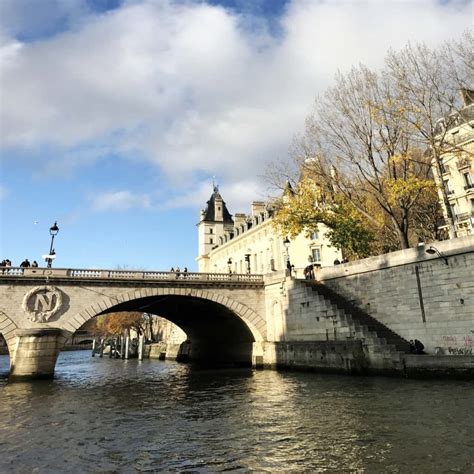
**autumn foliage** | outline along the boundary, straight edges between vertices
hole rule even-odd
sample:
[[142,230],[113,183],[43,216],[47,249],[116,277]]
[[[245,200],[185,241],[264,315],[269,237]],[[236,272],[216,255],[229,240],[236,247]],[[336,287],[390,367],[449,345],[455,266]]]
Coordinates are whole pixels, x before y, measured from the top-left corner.
[[275,224],[283,235],[294,235],[302,231],[315,231],[319,222],[329,226],[328,237],[332,245],[343,249],[346,255],[360,257],[409,247],[417,244],[419,240],[436,239],[441,216],[438,192],[442,195],[446,191],[437,189],[432,174],[432,166],[437,165],[448,144],[445,131],[441,133],[436,126],[440,118],[452,116],[462,105],[459,96],[459,88],[469,86],[468,81],[472,79],[472,69],[469,75],[471,51],[474,47],[473,35],[467,32],[461,41],[444,45],[436,51],[421,45],[409,45],[401,52],[389,52],[384,68],[376,72],[363,65],[352,68],[349,72],[337,74],[333,85],[320,97],[316,99],[313,112],[307,119],[304,133],[295,140],[292,155],[296,165],[296,172],[291,178],[286,166],[278,176],[275,165],[269,173],[270,182],[285,181],[289,178],[294,182],[293,193],[275,201]]

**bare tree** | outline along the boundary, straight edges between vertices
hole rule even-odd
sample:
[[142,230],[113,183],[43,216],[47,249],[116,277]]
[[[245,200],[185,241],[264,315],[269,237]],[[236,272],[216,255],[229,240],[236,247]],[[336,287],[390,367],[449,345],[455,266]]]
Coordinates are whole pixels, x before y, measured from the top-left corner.
[[[319,188],[319,200],[327,202],[335,195],[340,203],[341,197],[353,206],[374,227],[385,242],[382,248],[408,248],[415,237],[422,239],[436,236],[440,210],[431,166],[437,167],[439,176],[442,176],[442,158],[448,153],[467,152],[447,134],[459,122],[462,105],[459,88],[472,88],[474,56],[473,34],[467,31],[459,41],[449,42],[434,50],[422,44],[408,45],[401,51],[389,51],[384,69],[377,73],[362,65],[355,67],[347,74],[337,74],[335,84],[316,100],[313,112],[307,119],[304,133],[296,139],[291,151],[292,157],[296,159],[300,176],[290,176],[293,166],[288,166],[284,171],[272,166],[272,181],[282,183],[288,179],[301,179],[301,175],[311,176]],[[447,191],[442,185],[439,190],[443,200],[451,236],[455,236],[454,218],[447,196]]]
[[316,101],[314,113],[307,121],[306,137],[302,149],[316,155],[316,160],[304,160],[316,169],[317,179],[329,183],[333,191],[341,194],[370,222],[378,226],[381,219],[372,212],[374,202],[388,219],[389,228],[396,238],[401,248],[409,248],[410,211],[418,202],[425,189],[429,186],[429,166],[419,167],[420,154],[412,137],[411,124],[403,120],[393,89],[393,84],[388,74],[377,74],[362,65],[344,75],[338,73],[335,86],[328,89],[323,97]]
[[[400,52],[390,51],[386,60],[387,73],[394,79],[394,89],[399,109],[403,114],[403,120],[410,124],[413,132],[412,140],[418,142],[418,146],[427,149],[439,175],[442,176],[442,156],[448,153],[457,153],[462,151],[456,143],[451,140],[448,133],[450,129],[458,123],[460,110],[463,106],[459,89],[468,86],[468,81],[472,81],[472,64],[468,61],[473,59],[473,35],[466,32],[461,41],[447,43],[440,49],[431,49],[422,44],[414,45],[409,44]],[[447,188],[441,186],[440,191],[443,201],[451,239],[456,236],[453,212],[449,204]]]

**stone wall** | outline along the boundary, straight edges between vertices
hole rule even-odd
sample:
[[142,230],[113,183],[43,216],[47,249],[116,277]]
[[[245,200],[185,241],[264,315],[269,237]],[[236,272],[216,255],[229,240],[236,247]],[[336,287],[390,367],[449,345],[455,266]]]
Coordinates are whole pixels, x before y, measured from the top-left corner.
[[318,280],[354,303],[405,339],[418,339],[424,343],[426,352],[431,354],[462,355],[472,355],[474,344],[474,235],[453,240],[432,243],[441,255],[430,255],[425,252],[430,244],[413,249],[396,252],[343,265],[321,269],[317,275]]
[[335,372],[353,374],[365,374],[370,363],[363,349],[361,341],[348,341],[291,342],[266,343],[264,348],[263,365],[266,368],[298,370],[312,370],[320,372]]
[[[474,373],[474,357],[471,352],[474,344],[474,236],[449,241],[432,243],[440,253],[426,254],[427,245],[319,270],[317,277],[320,282],[362,310],[367,317],[353,317],[330,298],[318,292],[318,285],[291,278],[282,272],[277,272],[265,278],[267,327],[267,342],[264,348],[263,361],[266,367],[306,368],[310,370],[380,373],[397,373],[401,375]],[[428,356],[409,356],[406,341],[416,338],[423,342]],[[354,350],[358,343],[361,350]]]

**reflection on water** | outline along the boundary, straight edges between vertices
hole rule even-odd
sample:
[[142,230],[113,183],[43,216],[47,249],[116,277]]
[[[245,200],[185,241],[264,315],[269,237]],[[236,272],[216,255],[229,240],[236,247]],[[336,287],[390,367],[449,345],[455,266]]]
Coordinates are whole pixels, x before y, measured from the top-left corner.
[[[474,387],[472,383],[455,381],[421,381],[381,378],[357,378],[341,376],[242,370],[204,370],[171,362],[103,359],[91,358],[88,351],[62,353],[58,361],[56,380],[9,384],[3,379],[0,384],[0,472],[103,471],[125,472],[154,470],[203,472],[227,470],[290,471],[330,471],[355,470],[377,472],[474,472],[473,412]],[[7,374],[8,358],[0,355],[0,373]]]

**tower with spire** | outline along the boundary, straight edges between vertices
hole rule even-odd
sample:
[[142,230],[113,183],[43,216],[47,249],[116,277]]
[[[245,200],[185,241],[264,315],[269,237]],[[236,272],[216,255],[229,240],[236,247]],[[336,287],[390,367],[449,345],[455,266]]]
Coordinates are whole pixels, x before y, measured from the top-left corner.
[[[213,183],[213,192],[210,198],[207,202],[205,209],[201,210],[200,219],[198,225],[198,231],[199,253],[197,258],[200,268],[205,268],[208,266],[199,261],[202,259],[206,260],[211,250],[220,244],[220,239],[224,238],[224,233],[232,231],[234,224],[232,216],[229,212],[216,184]],[[204,271],[213,271],[208,268]]]

